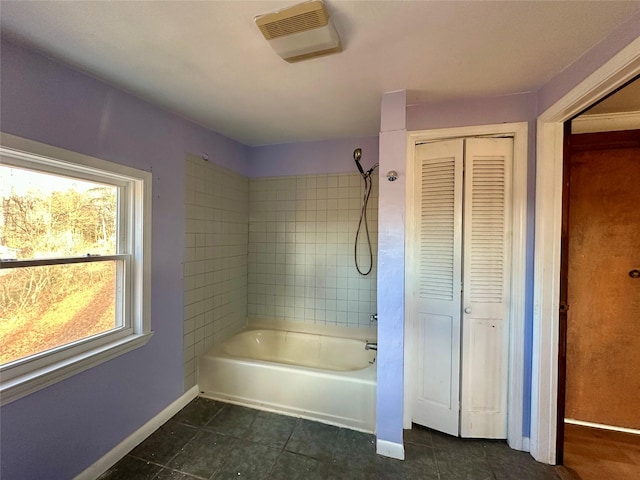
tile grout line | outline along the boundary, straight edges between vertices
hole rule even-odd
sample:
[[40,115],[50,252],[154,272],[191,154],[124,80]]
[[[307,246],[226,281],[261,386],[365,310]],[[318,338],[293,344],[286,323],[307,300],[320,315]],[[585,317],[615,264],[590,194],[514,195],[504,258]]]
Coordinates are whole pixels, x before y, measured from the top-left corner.
[[293,433],[300,423],[300,419],[299,416],[296,420],[296,424],[289,434],[289,435],[280,450],[271,468],[267,477],[267,479],[270,479],[273,474],[275,468],[278,463],[278,461],[282,455],[286,450],[286,446],[289,442],[293,434]]
[[[257,413],[253,418],[251,422],[247,427],[240,437],[235,437],[228,435],[229,437],[233,438],[233,442],[232,449],[242,441],[249,441],[246,438],[251,427],[254,423],[257,417]],[[229,455],[212,473],[208,479],[213,479],[220,470],[225,466],[227,461],[229,460]],[[218,411],[206,425],[208,426],[214,419],[214,418],[218,416],[222,410],[227,409],[231,404],[224,404],[223,402],[223,407]]]

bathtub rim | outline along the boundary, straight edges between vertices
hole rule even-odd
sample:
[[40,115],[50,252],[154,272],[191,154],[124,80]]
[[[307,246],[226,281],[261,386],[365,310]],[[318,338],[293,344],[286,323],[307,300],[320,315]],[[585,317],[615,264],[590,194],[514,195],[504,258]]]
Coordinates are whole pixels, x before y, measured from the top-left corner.
[[[257,366],[261,368],[268,368],[285,372],[305,372],[305,374],[312,377],[327,378],[347,378],[358,383],[377,385],[377,355],[375,358],[375,362],[361,369],[355,370],[338,370],[322,369],[295,364],[284,363],[246,357],[240,357],[226,353],[223,349],[223,343],[203,353],[199,358],[198,364],[200,364],[200,359],[212,358],[223,363],[231,363],[246,366]],[[245,330],[235,334],[241,333],[250,330]]]
[[265,317],[248,317],[246,327],[239,331],[234,333],[234,335],[248,330],[261,330],[259,329],[286,331],[301,333],[305,333],[358,340],[377,341],[377,326],[361,327],[348,327],[333,325],[327,325],[267,318]]

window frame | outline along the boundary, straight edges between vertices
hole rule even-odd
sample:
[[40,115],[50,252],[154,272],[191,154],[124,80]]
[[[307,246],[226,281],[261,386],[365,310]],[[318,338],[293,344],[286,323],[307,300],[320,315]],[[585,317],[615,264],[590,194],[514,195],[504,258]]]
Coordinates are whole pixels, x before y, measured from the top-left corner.
[[116,316],[121,319],[121,324],[114,329],[8,363],[0,367],[0,405],[4,405],[59,381],[142,346],[151,339],[151,236],[152,174],[148,172],[0,132],[0,163],[7,165],[110,185],[118,188],[118,229],[117,250],[114,255],[96,255],[55,258],[0,261],[0,269],[110,261],[115,261],[117,270],[116,281],[122,287],[117,289],[116,302]]

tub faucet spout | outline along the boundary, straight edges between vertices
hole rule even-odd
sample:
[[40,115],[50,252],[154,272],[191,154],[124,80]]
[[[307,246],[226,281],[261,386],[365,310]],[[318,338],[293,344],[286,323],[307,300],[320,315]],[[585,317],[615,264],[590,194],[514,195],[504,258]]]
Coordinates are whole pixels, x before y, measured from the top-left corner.
[[372,350],[377,351],[377,342],[374,342],[366,341],[365,348],[365,350]]

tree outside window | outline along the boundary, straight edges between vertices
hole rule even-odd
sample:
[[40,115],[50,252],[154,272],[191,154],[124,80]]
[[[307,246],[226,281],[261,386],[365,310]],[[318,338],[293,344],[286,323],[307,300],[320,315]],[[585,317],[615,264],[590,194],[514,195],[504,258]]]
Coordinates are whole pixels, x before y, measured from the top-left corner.
[[150,267],[151,173],[5,134],[0,134],[0,298],[0,402],[4,404],[145,344],[150,339]]
[[[116,187],[6,166],[0,166],[0,239],[4,260],[31,260],[116,254],[117,236],[118,191]],[[0,364],[4,364],[105,332],[119,326],[116,316],[116,269],[113,261],[52,265],[38,265],[16,268],[5,268],[0,271],[0,302],[3,306],[0,316],[0,335],[3,339],[3,347],[0,353]]]

